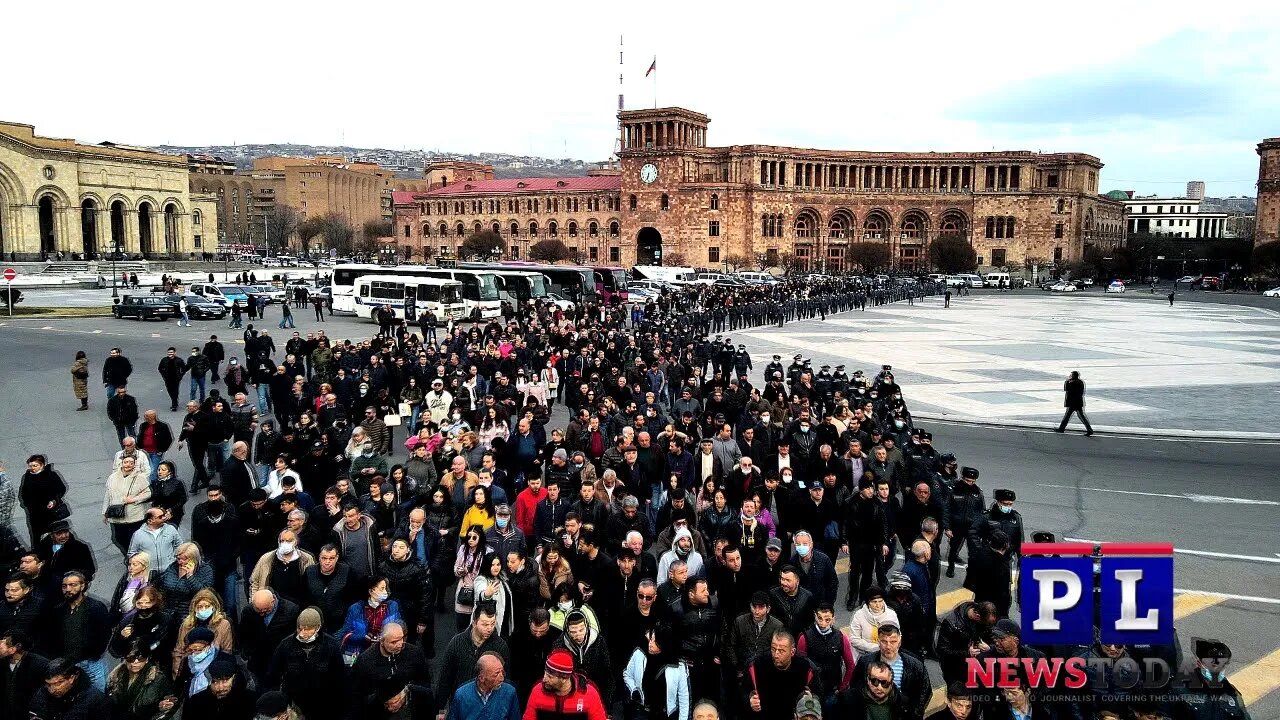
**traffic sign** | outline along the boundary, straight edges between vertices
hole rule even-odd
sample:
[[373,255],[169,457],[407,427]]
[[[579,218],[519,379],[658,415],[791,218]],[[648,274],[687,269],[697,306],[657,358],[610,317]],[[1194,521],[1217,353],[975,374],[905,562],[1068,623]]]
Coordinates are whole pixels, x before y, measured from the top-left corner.
[[8,282],[12,282],[17,276],[16,270],[12,268],[4,268],[2,275],[4,280]]

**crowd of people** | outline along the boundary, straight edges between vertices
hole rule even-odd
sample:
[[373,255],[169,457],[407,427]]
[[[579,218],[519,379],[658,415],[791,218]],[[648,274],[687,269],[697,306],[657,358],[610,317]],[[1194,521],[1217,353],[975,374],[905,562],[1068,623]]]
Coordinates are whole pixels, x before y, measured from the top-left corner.
[[[11,565],[0,622],[0,719],[111,718],[125,719],[358,718],[710,720],[714,718],[924,720],[933,693],[927,664],[937,663],[947,684],[945,704],[929,720],[1119,717],[1146,720],[1187,712],[1200,719],[1240,717],[1244,707],[1228,683],[1167,706],[1138,701],[1103,681],[1077,702],[1043,702],[1027,684],[986,695],[964,687],[968,658],[1034,657],[1043,651],[1137,657],[1160,650],[1110,645],[1039,650],[1023,644],[1011,611],[1011,578],[1026,532],[1013,490],[983,491],[975,460],[964,464],[913,421],[903,388],[887,364],[873,375],[773,356],[755,385],[751,354],[726,334],[753,326],[853,310],[908,296],[838,279],[746,288],[700,287],[669,291],[641,308],[585,304],[569,317],[549,304],[514,308],[504,319],[435,334],[436,328],[386,323],[373,338],[333,341],[321,331],[291,335],[280,352],[266,329],[245,328],[242,358],[226,352],[216,335],[182,361],[173,347],[158,366],[175,409],[182,370],[192,374],[186,412],[174,427],[129,395],[133,363],[115,348],[100,370],[109,415],[119,437],[97,518],[71,512],[65,479],[45,455],[31,455],[18,488],[0,476],[1,545]],[[75,528],[105,522],[122,566],[105,568]],[[973,597],[938,618],[937,587],[959,568]],[[71,371],[76,394],[87,408],[89,360],[81,354]],[[15,503],[25,509],[29,543],[9,528]],[[185,484],[168,453],[186,450],[194,471]],[[841,605],[854,615],[843,629],[835,620]],[[1200,657],[1223,659],[1227,649],[1215,646]],[[850,565],[842,593],[837,560]],[[457,632],[436,642],[440,626]]]

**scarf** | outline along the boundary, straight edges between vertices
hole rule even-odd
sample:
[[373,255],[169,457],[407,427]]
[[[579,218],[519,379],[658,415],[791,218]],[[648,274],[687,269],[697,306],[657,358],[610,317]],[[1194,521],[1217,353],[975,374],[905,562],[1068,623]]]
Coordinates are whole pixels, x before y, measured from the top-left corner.
[[208,655],[202,662],[196,662],[191,654],[187,656],[187,663],[192,672],[192,678],[190,683],[189,698],[208,688],[210,683],[210,678],[207,671],[218,655],[218,648],[216,644],[211,644]]

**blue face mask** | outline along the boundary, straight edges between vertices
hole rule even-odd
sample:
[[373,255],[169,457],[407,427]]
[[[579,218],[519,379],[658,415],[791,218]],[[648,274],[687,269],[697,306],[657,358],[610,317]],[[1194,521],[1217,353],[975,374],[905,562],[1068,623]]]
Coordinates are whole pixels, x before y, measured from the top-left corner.
[[999,505],[1000,511],[1006,514],[1012,512],[1012,506]]
[[197,664],[201,663],[209,657],[213,651],[211,647],[198,653],[194,653],[190,655],[191,660]]
[[1206,681],[1213,682],[1222,682],[1225,678],[1225,674],[1222,672],[1215,673],[1207,668],[1202,668],[1199,669],[1200,674],[1204,677]]
[[63,546],[63,544],[53,544],[51,548],[53,553],[56,553],[60,551],[60,550]]
[[499,528],[504,529],[508,526],[509,522],[509,518],[499,517],[496,520],[496,524]]
[[212,617],[214,610],[211,608],[203,608],[195,611],[194,616],[201,621],[207,621]]
[[801,557],[807,557],[810,551],[810,547],[806,545],[796,545],[796,553]]

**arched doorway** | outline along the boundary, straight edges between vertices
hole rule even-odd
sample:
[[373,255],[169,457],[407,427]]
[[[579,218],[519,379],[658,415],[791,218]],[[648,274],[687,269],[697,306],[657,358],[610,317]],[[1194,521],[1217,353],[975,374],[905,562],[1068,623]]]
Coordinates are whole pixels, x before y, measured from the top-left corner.
[[110,207],[110,221],[111,241],[112,245],[111,250],[113,254],[124,252],[126,245],[126,230],[125,207],[124,202],[120,200],[115,200]]
[[144,258],[150,258],[153,251],[152,220],[152,215],[150,203],[143,202],[138,208],[139,240],[139,249]]
[[171,203],[165,206],[164,211],[164,234],[165,252],[168,257],[174,257],[177,253],[177,240],[178,230],[177,209],[175,205]]
[[645,227],[640,229],[637,238],[637,265],[662,265],[662,238],[660,232],[654,227]]
[[94,200],[88,198],[82,202],[81,211],[82,251],[86,260],[92,260],[97,252],[97,219],[98,209]]
[[50,256],[56,253],[56,237],[55,228],[54,197],[45,194],[38,202],[38,207],[40,242],[40,251],[43,256]]

